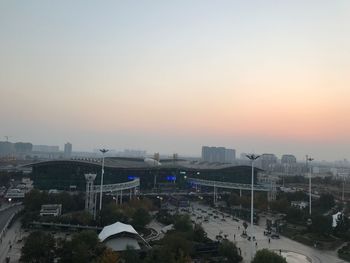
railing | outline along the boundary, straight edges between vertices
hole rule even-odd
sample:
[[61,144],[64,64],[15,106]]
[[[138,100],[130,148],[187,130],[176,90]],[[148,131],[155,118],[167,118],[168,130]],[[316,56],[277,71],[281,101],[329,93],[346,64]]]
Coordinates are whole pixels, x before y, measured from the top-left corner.
[[[134,179],[133,181],[116,184],[113,184],[103,185],[102,190],[104,192],[115,192],[123,190],[132,189],[140,186],[140,179],[136,178],[138,179]],[[100,186],[95,184],[93,192],[100,192]]]
[[[251,190],[251,184],[245,184],[226,182],[218,181],[206,180],[194,178],[187,178],[187,181],[194,184],[199,185],[214,187],[218,188],[235,189],[247,190]],[[257,191],[271,191],[271,188],[264,185],[254,185],[254,190]]]
[[91,226],[77,225],[61,223],[43,222],[34,221],[30,223],[30,225],[35,226],[40,226],[57,227],[62,228],[79,229],[83,229],[98,230],[102,230],[102,227],[95,226]]

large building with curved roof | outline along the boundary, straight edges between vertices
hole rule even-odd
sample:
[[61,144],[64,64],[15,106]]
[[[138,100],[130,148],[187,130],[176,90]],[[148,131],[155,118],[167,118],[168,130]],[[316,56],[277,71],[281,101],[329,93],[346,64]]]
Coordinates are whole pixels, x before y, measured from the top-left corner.
[[[154,187],[154,182],[155,176],[157,184],[179,184],[183,183],[186,177],[191,177],[212,180],[224,181],[249,184],[251,180],[251,166],[233,166],[232,164],[218,163],[213,163],[201,161],[190,161],[182,159],[172,160],[174,159],[164,159],[159,162],[152,159],[113,157],[107,157],[105,160],[104,184],[112,184],[124,182],[134,179],[136,177],[140,178],[140,185],[141,189],[150,189]],[[35,187],[41,189],[46,190],[50,189],[67,190],[73,186],[79,190],[84,191],[86,184],[84,174],[91,173],[97,174],[95,182],[100,182],[102,159],[62,159],[56,160],[45,161],[29,164],[32,168],[32,177]]]

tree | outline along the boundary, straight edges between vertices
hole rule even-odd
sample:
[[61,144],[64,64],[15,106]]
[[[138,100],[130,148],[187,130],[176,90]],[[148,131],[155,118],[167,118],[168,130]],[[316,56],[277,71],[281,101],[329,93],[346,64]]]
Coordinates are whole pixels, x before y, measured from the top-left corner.
[[190,232],[192,229],[192,223],[191,223],[189,215],[185,214],[187,215],[180,215],[176,216],[174,224],[174,228],[176,231],[185,232]]
[[289,222],[299,222],[303,221],[304,217],[304,213],[303,211],[299,209],[294,207],[289,207],[286,214],[286,220]]
[[207,234],[204,230],[202,226],[198,224],[196,224],[194,225],[193,234],[193,241],[198,242],[205,242],[207,239]]
[[176,262],[181,262],[187,258],[188,258],[191,253],[193,248],[192,246],[192,242],[188,239],[187,234],[188,233],[182,232],[173,232],[169,234],[168,234],[163,238],[162,243],[170,253],[174,255]]
[[127,222],[128,222],[128,219],[122,212],[115,204],[116,203],[110,203],[108,204],[102,208],[100,215],[100,224],[103,226],[109,225],[114,223],[118,221]]
[[120,260],[120,255],[117,253],[108,248],[106,248],[98,260],[98,263],[118,263]]
[[238,254],[238,251],[236,245],[230,241],[226,239],[222,241],[219,246],[219,255],[225,258],[226,260],[226,262],[233,263],[237,263],[242,261],[242,257]]
[[334,196],[331,194],[321,194],[320,199],[319,197],[318,203],[322,209],[327,210],[331,209],[335,204]]
[[127,248],[123,253],[122,258],[123,258],[125,262],[136,263],[140,263],[141,261],[138,253],[133,247],[127,246]]
[[288,200],[284,198],[274,201],[272,201],[270,202],[270,206],[271,210],[276,211],[282,213],[286,213],[288,208],[290,207],[290,204]]
[[83,231],[75,235],[74,235],[71,241],[63,241],[60,245],[58,256],[61,258],[59,262],[70,263],[70,262],[79,263],[91,262],[101,256],[104,250],[104,246],[100,243],[99,244],[98,238],[96,233],[92,231]]
[[312,219],[311,231],[318,234],[323,235],[328,235],[331,233],[332,229],[332,218],[329,216],[315,215],[317,216],[313,216]]
[[257,209],[262,210],[266,210],[268,206],[268,204],[267,195],[262,193],[256,193],[254,196],[254,205]]
[[33,190],[26,194],[24,200],[24,207],[26,211],[31,211],[29,212],[38,211],[41,209],[41,205],[47,203],[48,201],[48,194],[45,192],[40,192],[39,190],[35,189],[33,189]]
[[8,187],[10,182],[11,177],[9,173],[7,172],[0,172],[0,186],[4,186]]
[[238,251],[236,245],[232,242],[228,240],[224,240],[220,243],[219,248],[219,254],[223,257],[225,258],[226,262],[233,263],[237,263],[242,261],[242,257],[238,254]]
[[145,209],[141,208],[137,209],[133,216],[132,221],[134,226],[138,228],[143,228],[150,222],[151,218],[149,214]]
[[144,263],[156,263],[154,262],[161,263],[176,263],[175,258],[175,256],[173,252],[171,252],[167,246],[162,246],[164,247],[153,247],[152,250],[150,250],[146,257],[144,261]]
[[286,259],[279,255],[267,249],[263,249],[258,251],[252,261],[252,263],[287,263]]
[[52,236],[41,231],[35,231],[30,234],[27,238],[25,243],[21,251],[21,256],[20,261],[23,262],[34,263],[53,262],[54,257],[55,241]]
[[230,207],[230,206],[239,205],[240,198],[239,197],[236,193],[231,193],[228,197],[226,201],[227,206]]
[[348,219],[349,218],[343,215],[345,214],[341,214],[340,218],[337,221],[337,225],[333,230],[334,234],[340,237],[342,237],[346,239],[347,240],[349,240],[350,232],[349,234],[350,224],[350,220]]

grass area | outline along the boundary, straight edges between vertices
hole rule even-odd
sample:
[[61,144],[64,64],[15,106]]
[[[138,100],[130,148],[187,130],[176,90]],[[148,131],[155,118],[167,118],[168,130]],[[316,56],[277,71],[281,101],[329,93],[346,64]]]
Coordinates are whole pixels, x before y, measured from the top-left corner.
[[306,229],[307,228],[288,224],[287,228],[286,226],[281,233],[284,236],[311,247],[315,247],[315,243],[317,248],[321,249],[330,250],[334,249],[340,246],[343,242],[341,239],[331,236],[332,235],[327,236],[319,234],[311,233],[306,233]]
[[283,231],[281,233],[282,235],[287,237],[291,239],[294,239],[295,236],[299,235],[305,231],[306,229],[305,227],[301,227],[295,226],[294,225],[290,226],[288,225],[287,227],[283,228]]
[[341,239],[333,237],[334,236],[325,236],[312,233],[308,233],[304,234],[301,234],[294,236],[294,240],[309,246],[313,246],[320,249],[328,250],[332,250],[340,246],[343,242]]

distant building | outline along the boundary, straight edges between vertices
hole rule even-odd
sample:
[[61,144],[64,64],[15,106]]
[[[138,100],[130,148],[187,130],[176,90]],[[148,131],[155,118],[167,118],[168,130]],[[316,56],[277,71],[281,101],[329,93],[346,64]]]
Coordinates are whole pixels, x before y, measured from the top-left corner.
[[33,145],[33,151],[35,152],[39,152],[52,153],[59,152],[59,146],[40,145]]
[[[184,171],[187,177],[210,180],[219,180],[234,183],[251,184],[251,166],[245,165],[238,166],[230,163],[218,163],[204,162],[200,160],[189,160],[179,159],[175,162],[171,159],[161,159],[159,162],[150,158],[110,157],[105,157],[104,182],[107,184],[114,184],[128,181],[136,177],[141,179],[140,190],[150,189],[154,187],[154,174],[156,174],[156,182],[162,190],[166,191],[171,186],[171,191],[184,181]],[[102,163],[100,158],[76,158],[72,159],[41,160],[35,163],[30,163],[26,167],[32,168],[32,172],[31,177],[34,182],[34,187],[41,190],[48,190],[53,189],[71,191],[75,185],[77,191],[84,191],[86,187],[85,173],[92,173],[97,174],[96,180],[98,183],[101,179],[101,169]],[[257,174],[259,169],[254,169]],[[256,177],[253,181],[257,182]]]
[[72,153],[72,144],[68,142],[64,145],[64,157],[69,158],[71,157]]
[[210,162],[227,163],[231,163],[235,161],[235,154],[236,154],[234,149],[227,149],[224,147],[213,147],[203,146],[202,149],[202,160],[205,161]]
[[281,170],[287,175],[295,174],[297,165],[297,160],[295,156],[290,154],[284,154],[286,155],[282,155],[281,160]]
[[147,154],[147,152],[143,150],[137,150],[129,149],[125,149],[124,151],[120,153],[121,156],[128,157],[145,157]]
[[14,143],[10,142],[0,142],[0,156],[13,155],[20,156],[18,155],[23,155],[31,153],[33,146],[31,143],[18,142]]
[[46,204],[41,206],[40,215],[41,216],[60,216],[62,212],[62,204]]
[[309,203],[305,201],[291,201],[291,206],[297,208],[301,210],[304,209],[309,206]]
[[13,200],[22,199],[25,197],[25,191],[17,188],[10,188],[12,189],[8,189],[7,194],[6,192],[5,198],[9,201]]
[[277,157],[273,154],[265,153],[261,155],[257,162],[261,169],[268,171],[273,171],[275,166],[277,163]]
[[281,160],[281,164],[296,164],[297,160],[295,156],[294,155],[286,154],[284,155],[282,155]]
[[235,161],[236,157],[236,151],[233,149],[226,149],[225,156],[225,162],[227,163],[231,163]]

